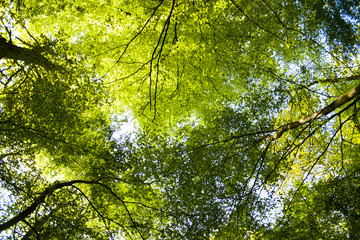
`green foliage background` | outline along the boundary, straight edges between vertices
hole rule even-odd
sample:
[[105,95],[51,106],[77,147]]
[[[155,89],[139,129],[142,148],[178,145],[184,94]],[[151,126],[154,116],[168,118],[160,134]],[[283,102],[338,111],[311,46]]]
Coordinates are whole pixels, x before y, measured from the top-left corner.
[[[0,188],[4,197],[0,204],[0,232],[4,239],[312,239],[357,239],[359,230],[359,121],[359,3],[354,0],[335,1],[331,0],[269,1],[221,0],[81,1],[3,0],[0,6],[0,82]],[[132,123],[135,128],[125,132],[126,121]]]

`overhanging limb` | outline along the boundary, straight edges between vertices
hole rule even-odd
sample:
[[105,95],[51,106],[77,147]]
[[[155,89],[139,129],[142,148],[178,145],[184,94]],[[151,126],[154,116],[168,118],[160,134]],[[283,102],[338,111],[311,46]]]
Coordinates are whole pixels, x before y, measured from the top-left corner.
[[275,133],[271,134],[267,134],[257,141],[260,142],[268,138],[270,142],[281,137],[284,133],[288,131],[296,128],[307,123],[309,123],[326,115],[334,111],[338,108],[349,102],[355,98],[356,97],[360,95],[360,84],[355,87],[345,94],[341,96],[327,106],[316,112],[297,121],[286,124],[281,126],[275,130]]

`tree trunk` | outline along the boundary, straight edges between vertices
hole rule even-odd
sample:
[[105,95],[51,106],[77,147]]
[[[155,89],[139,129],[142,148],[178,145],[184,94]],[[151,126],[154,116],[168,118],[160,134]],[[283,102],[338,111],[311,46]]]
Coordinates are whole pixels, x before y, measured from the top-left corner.
[[26,64],[33,64],[38,65],[48,70],[53,70],[56,66],[46,58],[40,54],[40,52],[36,50],[22,47],[19,47],[10,42],[9,42],[4,38],[0,37],[0,59],[10,59],[23,61]]

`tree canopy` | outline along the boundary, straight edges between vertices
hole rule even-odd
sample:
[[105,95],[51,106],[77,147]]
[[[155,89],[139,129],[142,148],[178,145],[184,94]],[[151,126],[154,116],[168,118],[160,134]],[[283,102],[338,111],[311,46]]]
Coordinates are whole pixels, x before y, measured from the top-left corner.
[[0,236],[5,239],[325,239],[360,239],[360,167],[358,160],[360,149],[360,97],[359,44],[360,4],[355,0],[248,1],[244,0],[122,0],[57,1],[51,0],[3,0],[0,6],[0,150]]

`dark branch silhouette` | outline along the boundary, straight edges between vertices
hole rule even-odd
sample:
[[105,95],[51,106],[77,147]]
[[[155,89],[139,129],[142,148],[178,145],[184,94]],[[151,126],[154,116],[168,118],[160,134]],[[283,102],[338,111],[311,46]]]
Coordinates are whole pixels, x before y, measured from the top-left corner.
[[52,195],[55,191],[64,187],[71,186],[74,184],[78,183],[93,184],[98,184],[98,182],[96,181],[78,180],[74,180],[72,181],[57,183],[53,184],[46,188],[34,201],[31,205],[9,220],[5,222],[0,225],[0,232],[1,232],[13,226],[21,221],[23,221],[32,213],[36,210],[39,205],[45,202],[46,197]]
[[55,65],[41,54],[39,50],[20,47],[15,45],[10,41],[8,41],[4,38],[0,36],[0,59],[10,59],[18,61],[18,60],[22,61],[26,64],[34,64],[42,67],[48,70],[53,70],[55,67]]

